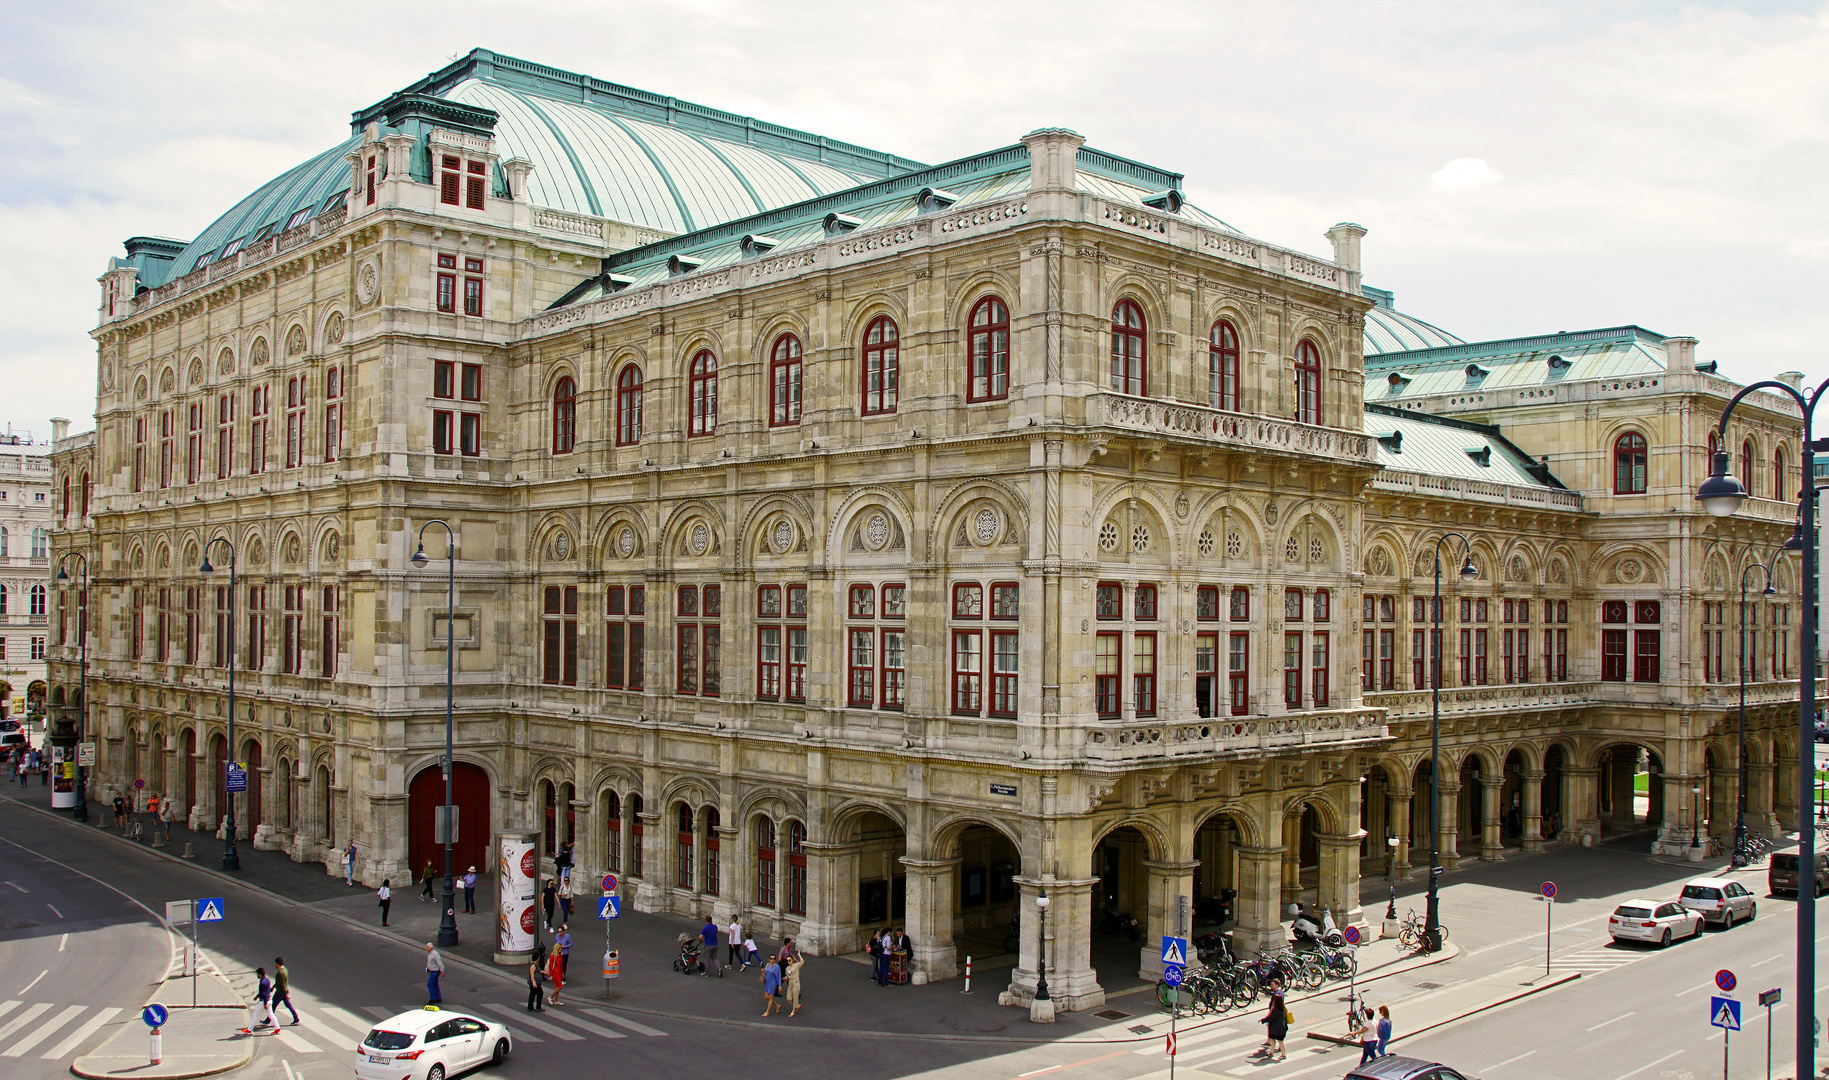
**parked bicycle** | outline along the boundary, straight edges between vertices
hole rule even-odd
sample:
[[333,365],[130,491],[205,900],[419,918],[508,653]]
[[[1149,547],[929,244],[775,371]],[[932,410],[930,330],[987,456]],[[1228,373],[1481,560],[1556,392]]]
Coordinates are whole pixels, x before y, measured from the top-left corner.
[[[1420,951],[1430,947],[1430,943],[1426,939],[1424,933],[1424,918],[1416,913],[1414,909],[1410,909],[1400,927],[1398,939],[1401,946],[1408,949]],[[1449,935],[1446,925],[1437,924],[1436,931],[1439,942],[1445,942]]]

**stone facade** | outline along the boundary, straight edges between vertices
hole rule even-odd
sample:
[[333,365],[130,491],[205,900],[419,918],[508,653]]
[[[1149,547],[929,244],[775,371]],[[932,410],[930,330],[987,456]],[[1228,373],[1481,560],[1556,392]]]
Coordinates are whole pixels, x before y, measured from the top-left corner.
[[50,559],[51,532],[57,509],[50,458],[51,442],[9,433],[0,437],[0,717],[24,721],[43,714],[47,699],[46,660],[52,628],[50,597],[53,569]]
[[[1443,539],[1442,854],[1448,865],[1545,844],[1648,824],[1667,848],[1732,826],[1732,688],[1695,665],[1740,566],[1787,534],[1782,503],[1717,523],[1694,508],[1705,429],[1733,389],[1682,354],[1646,385],[1570,384],[1554,402],[1431,402],[1438,443],[1513,441],[1550,464],[1541,482],[1485,483],[1380,457],[1380,414],[1366,412],[1358,227],[1336,227],[1334,260],[1315,260],[1181,214],[1179,194],[1129,200],[1087,173],[1159,175],[1050,129],[976,161],[997,192],[953,207],[936,171],[870,187],[910,211],[885,224],[846,228],[839,203],[819,236],[773,256],[765,220],[649,244],[589,277],[621,226],[533,206],[489,136],[427,133],[512,177],[479,208],[450,206],[410,165],[416,139],[374,124],[350,154],[350,201],[150,290],[121,262],[102,277],[96,435],[58,445],[57,473],[96,477],[90,513],[59,520],[55,546],[92,559],[91,722],[102,732],[97,794],[142,778],[220,828],[230,752],[253,776],[235,817],[246,839],[328,867],[353,839],[363,880],[406,876],[429,857],[443,746],[446,642],[455,638],[455,777],[469,862],[491,830],[542,828],[548,852],[569,835],[586,878],[613,869],[640,910],[730,915],[819,952],[851,951],[871,926],[907,926],[920,979],[952,977],[962,941],[1020,937],[1011,990],[1028,995],[1039,959],[1035,895],[1049,894],[1049,987],[1064,1008],[1103,1001],[1090,945],[1105,910],[1134,913],[1150,941],[1172,929],[1177,902],[1238,890],[1237,941],[1251,948],[1282,938],[1282,906],[1303,897],[1360,922],[1358,877],[1426,864],[1430,696],[1412,658]],[[1750,812],[1769,829],[1793,813],[1770,779],[1789,757],[1783,702],[1797,691],[1782,665],[1754,682]],[[1604,678],[1604,603],[1624,600],[1652,650],[1641,680]],[[1630,500],[1603,482],[1618,427],[1643,422],[1655,482]],[[1007,332],[1007,383],[975,383],[976,324]],[[1238,336],[1236,400],[1215,409],[1216,323]],[[1745,415],[1765,439],[1796,438],[1797,423],[1776,408]],[[727,234],[742,260],[702,266],[693,243]],[[76,683],[74,643],[54,648],[53,689]],[[226,716],[230,653],[238,678],[234,744]],[[1649,821],[1628,792],[1650,767]],[[1767,609],[1796,595],[1783,566]],[[1528,633],[1517,671],[1499,649]],[[1114,373],[1113,350],[1148,358]]]

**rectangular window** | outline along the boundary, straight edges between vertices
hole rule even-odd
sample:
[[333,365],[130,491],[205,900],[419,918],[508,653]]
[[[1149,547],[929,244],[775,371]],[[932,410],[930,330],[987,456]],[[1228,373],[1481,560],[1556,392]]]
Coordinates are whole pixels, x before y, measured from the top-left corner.
[[216,443],[216,471],[217,479],[225,479],[229,477],[232,468],[233,448],[234,396],[225,394],[218,397],[217,406]]
[[1134,619],[1144,621],[1154,621],[1157,616],[1157,587],[1153,584],[1140,584],[1135,587],[1133,601]]
[[1122,618],[1122,586],[1114,582],[1099,582],[1095,590],[1095,616],[1101,620],[1113,620]]
[[463,401],[481,401],[483,397],[481,384],[482,368],[480,364],[464,363],[460,367],[459,393]]
[[1425,669],[1427,661],[1427,632],[1422,630],[1413,630],[1411,635],[1412,645],[1411,656],[1412,678],[1412,689],[1429,689],[1428,675]]
[[975,583],[962,583],[954,585],[953,617],[959,619],[980,619],[983,614],[983,587]]
[[1328,705],[1331,673],[1331,638],[1327,633],[1311,633],[1310,638],[1310,687],[1312,708]]
[[1474,621],[1480,623],[1486,623],[1490,622],[1489,611],[1489,601],[1483,597],[1475,601],[1475,612]]
[[249,474],[264,473],[267,457],[269,398],[269,389],[264,386],[256,386],[251,390]]
[[460,203],[461,159],[453,155],[443,155],[441,159],[440,184],[440,203],[455,206]]
[[1233,632],[1229,635],[1228,650],[1228,701],[1232,715],[1245,715],[1249,712],[1248,632]]
[[991,605],[990,618],[998,620],[1016,620],[1019,616],[1019,584],[1012,582],[993,582],[991,586]]
[[231,590],[226,586],[215,586],[213,590],[214,596],[214,631],[212,637],[212,666],[219,668],[227,668],[230,654],[230,602]]
[[136,661],[143,659],[144,616],[145,589],[139,585],[131,588],[129,632],[129,658]]
[[134,455],[132,471],[132,488],[134,492],[142,491],[145,485],[146,461],[146,449],[147,435],[145,418],[137,418],[134,422]]
[[1296,588],[1287,588],[1285,592],[1285,607],[1284,618],[1286,622],[1301,622],[1303,618],[1303,590]]
[[873,585],[864,585],[852,585],[849,590],[849,616],[854,619],[875,619],[875,591]]
[[1458,685],[1465,686],[1472,685],[1473,679],[1472,643],[1472,630],[1462,629],[1459,633],[1459,680]]
[[[1554,668],[1556,681],[1567,681],[1568,677],[1567,670],[1567,630],[1556,630],[1555,637]],[[1549,634],[1546,630],[1546,641]]]
[[676,595],[676,613],[689,620],[678,625],[676,636],[676,687],[678,693],[714,697],[721,693],[721,628],[717,620],[721,615],[721,587],[715,583],[702,586],[681,585]]
[[952,712],[959,715],[979,716],[982,707],[982,649],[981,632],[974,630],[959,630],[953,632],[952,667]]
[[992,652],[992,677],[990,715],[1014,718],[1018,713],[1019,664],[1019,634],[1014,631],[996,631],[991,634]]
[[1132,671],[1134,715],[1141,717],[1156,715],[1156,634],[1152,632],[1139,632],[1133,636]]
[[184,589],[184,618],[182,648],[182,663],[188,665],[196,665],[200,654],[201,616],[201,587],[193,586]]
[[432,431],[433,453],[438,454],[453,454],[453,442],[455,414],[447,410],[435,410],[432,415]]
[[465,456],[480,456],[481,426],[480,414],[467,412],[460,415],[460,452]]
[[173,475],[173,413],[169,410],[164,410],[159,415],[160,440],[159,449],[159,487],[166,488],[171,486]]
[[577,588],[573,586],[546,586],[543,591],[542,646],[542,682],[555,685],[576,685],[577,637]]
[[455,255],[439,254],[437,258],[438,271],[436,275],[436,307],[439,312],[455,314],[456,308],[456,259]]
[[1627,631],[1622,629],[1603,629],[1602,634],[1602,681],[1624,682],[1627,678]]
[[44,661],[47,657],[46,638],[42,636],[32,636],[30,640],[30,659],[34,661]]
[[1235,586],[1232,590],[1230,600],[1230,619],[1235,622],[1248,621],[1250,616],[1250,597],[1249,588],[1245,586]]
[[1633,635],[1633,678],[1635,682],[1657,683],[1661,678],[1661,632],[1657,630],[1634,630]]
[[1489,631],[1484,628],[1474,630],[1474,660],[1475,678],[1478,685],[1487,685],[1489,681]]
[[193,403],[187,407],[186,482],[194,485],[201,479],[203,450],[203,419],[202,414],[203,406],[199,403]]
[[155,648],[155,659],[159,662],[167,662],[170,658],[170,647],[172,628],[172,603],[171,588],[161,586],[157,591],[156,619],[154,644]]
[[875,631],[871,629],[852,628],[850,632],[850,642],[848,652],[848,687],[847,704],[853,707],[869,708],[874,704],[875,646]]
[[1312,612],[1312,618],[1315,623],[1331,621],[1331,591],[1326,589],[1317,589],[1313,595]]
[[1516,682],[1521,683],[1530,683],[1529,660],[1530,656],[1529,647],[1530,630],[1518,629],[1515,653],[1515,666]]
[[645,587],[640,585],[613,585],[606,588],[606,684],[609,688],[639,690],[644,685],[644,661],[642,653],[644,639]]
[[[759,625],[758,630],[756,695],[759,700],[779,701],[781,669],[781,627],[777,625]],[[757,609],[758,619],[779,619],[781,614],[781,588],[777,585],[766,585],[759,587]]]
[[1361,661],[1362,665],[1362,691],[1372,691],[1375,687],[1375,661],[1376,631],[1368,630],[1362,633]]
[[340,612],[338,587],[334,585],[324,585],[321,590],[319,675],[326,678],[335,676],[337,672],[339,649],[338,621]]
[[464,295],[464,313],[468,316],[481,316],[483,312],[483,261],[478,258],[465,258],[465,274],[463,283]]
[[468,174],[466,178],[466,208],[476,210],[485,209],[485,182],[486,178],[485,163],[471,160],[468,164]]
[[1506,628],[1502,633],[1502,667],[1503,683],[1508,684],[1515,682],[1514,652],[1515,642],[1515,631]]
[[303,465],[305,434],[306,380],[301,377],[288,380],[286,423],[285,465],[288,469]]
[[1217,621],[1219,617],[1219,591],[1216,586],[1202,585],[1196,588],[1196,615],[1198,621]]
[[882,617],[886,619],[903,619],[906,614],[906,590],[905,585],[897,583],[882,585],[881,593]]
[[1396,631],[1387,629],[1379,631],[1379,665],[1378,688],[1382,690],[1391,690],[1395,688],[1395,668],[1396,662],[1395,649]]
[[906,690],[906,658],[905,631],[899,628],[886,628],[881,631],[881,671],[880,688],[881,706],[886,709],[899,709],[904,707]]
[[282,587],[281,666],[282,673],[295,675],[303,673],[302,648],[305,634],[304,619],[304,585],[287,585]]
[[807,627],[789,625],[785,630],[787,637],[787,668],[783,694],[785,701],[797,703],[805,702],[805,681],[809,652]]
[[456,394],[455,381],[456,363],[449,361],[434,361],[433,397],[448,399],[454,398]]
[[341,368],[331,367],[326,370],[324,424],[324,462],[336,462],[340,455],[342,378]]
[[1196,634],[1195,663],[1195,686],[1197,713],[1202,718],[1211,718],[1217,715],[1216,709],[1218,646],[1218,634],[1210,632]]
[[247,670],[258,672],[264,668],[265,654],[265,644],[268,616],[266,597],[267,591],[264,586],[250,586],[247,591],[247,620],[246,642],[244,650],[244,665]]
[[1119,694],[1121,634],[1114,632],[1100,632],[1096,638],[1095,673],[1095,696],[1098,715],[1103,718],[1116,718],[1122,715]]
[[1286,632],[1284,636],[1285,640],[1284,659],[1284,703],[1287,708],[1300,708],[1302,691],[1302,634],[1298,632]]

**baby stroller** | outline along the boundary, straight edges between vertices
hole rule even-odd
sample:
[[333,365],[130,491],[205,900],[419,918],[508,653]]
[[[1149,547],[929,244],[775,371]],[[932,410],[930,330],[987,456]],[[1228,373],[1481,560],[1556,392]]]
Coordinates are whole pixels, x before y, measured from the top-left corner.
[[673,962],[673,970],[685,974],[704,973],[705,968],[700,955],[700,942],[697,935],[682,933],[677,938],[680,953]]

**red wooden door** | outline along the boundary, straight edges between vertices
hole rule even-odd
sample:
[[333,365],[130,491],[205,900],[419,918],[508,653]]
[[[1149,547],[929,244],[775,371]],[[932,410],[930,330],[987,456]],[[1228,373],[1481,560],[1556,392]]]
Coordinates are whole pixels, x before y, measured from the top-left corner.
[[[474,764],[458,762],[452,774],[453,799],[458,807],[458,842],[453,845],[453,871],[460,877],[471,864],[477,866],[479,875],[489,874],[492,866],[487,854],[491,835],[491,792],[486,772]],[[444,800],[444,777],[440,768],[432,767],[415,774],[409,788],[409,862],[415,878],[428,860],[433,863],[435,874],[443,874],[443,848],[436,841],[436,809]]]
[[248,789],[237,816],[238,831],[244,830],[251,838],[262,822],[262,783],[260,771],[264,762],[260,743],[250,740],[245,746],[245,764]]

